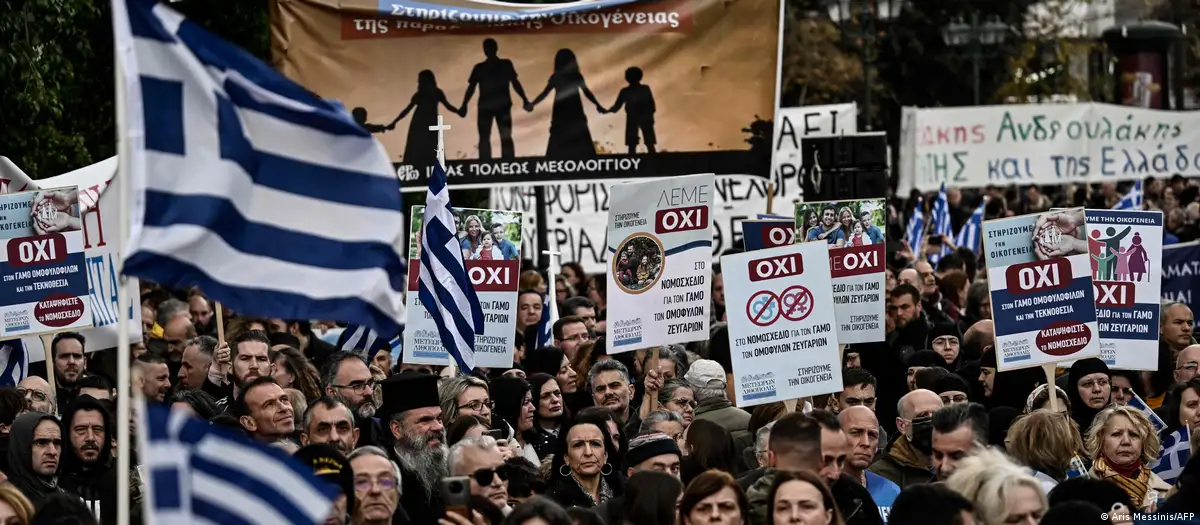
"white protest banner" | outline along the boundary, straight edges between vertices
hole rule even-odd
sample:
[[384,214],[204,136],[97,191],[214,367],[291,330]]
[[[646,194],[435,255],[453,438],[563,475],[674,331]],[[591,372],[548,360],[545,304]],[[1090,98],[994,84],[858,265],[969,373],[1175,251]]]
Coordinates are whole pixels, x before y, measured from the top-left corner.
[[838,340],[844,344],[884,341],[886,337],[886,267],[885,260],[886,202],[883,198],[847,201],[804,202],[795,204],[796,243],[815,242],[829,245],[833,300],[837,318]]
[[[87,340],[86,352],[115,347],[117,343],[118,299],[117,293],[119,249],[116,234],[120,227],[118,219],[118,193],[121,189],[118,181],[114,178],[117,168],[117,158],[113,157],[65,174],[35,181],[4,158],[0,157],[0,191],[5,193],[47,187],[76,186],[79,190],[79,203],[81,208],[90,297],[91,302],[89,306],[93,319],[93,328],[81,331]],[[137,278],[126,279],[125,287],[133,301],[128,314],[130,318],[129,329],[131,341],[140,341],[142,337],[142,325],[141,310],[138,306],[139,286]],[[23,337],[23,341],[31,362],[45,361],[46,351],[40,337]]]
[[[453,208],[458,238],[468,276],[482,308],[485,325],[483,334],[475,335],[475,366],[511,368],[514,357],[517,303],[521,255],[521,214],[498,210]],[[444,346],[436,324],[419,297],[420,245],[424,206],[414,206],[412,210],[409,250],[408,292],[406,296],[407,318],[404,332],[403,363],[445,365],[451,359]]]
[[76,187],[62,187],[0,195],[0,238],[4,246],[0,253],[0,340],[92,327],[93,322],[90,304],[87,268],[78,191]]
[[989,185],[1061,184],[1075,182],[1135,180],[1147,177],[1193,176],[1200,173],[1200,112],[1163,111],[1097,103],[1081,103],[915,109],[911,117],[903,120],[902,145],[913,149],[902,153],[901,194],[914,187],[923,191],[936,191],[942,183],[955,187],[983,187]]
[[614,185],[609,190],[613,203],[610,209],[608,238],[613,242],[607,270],[608,326],[608,350],[610,354],[657,346],[708,339],[710,319],[712,217],[714,201],[714,175],[707,174]]
[[[770,182],[774,182],[774,200],[776,209],[790,214],[792,203],[802,198],[802,186],[799,176],[801,163],[799,142],[806,137],[815,137],[856,132],[857,107],[855,103],[779,108],[776,112],[772,179],[746,175],[719,175],[716,179],[715,191],[713,261],[742,238],[741,221],[765,211]],[[549,249],[562,253],[563,261],[578,261],[588,273],[603,272],[607,260],[605,250],[609,191],[605,184],[546,184],[545,189]],[[523,253],[536,254],[541,248],[534,245],[537,241],[535,200],[533,186],[512,186],[492,190],[490,204],[491,208],[519,212],[524,216]]]
[[823,242],[790,245],[724,256],[721,261],[727,292],[727,312],[737,407],[743,407],[841,391],[842,385],[838,332],[834,327],[834,298],[830,288],[829,246]]
[[1087,240],[1093,283],[1100,342],[1100,357],[1112,369],[1155,371],[1158,366],[1162,265],[1163,213],[1159,211],[1121,210],[1090,210],[1086,210]]
[[997,364],[1000,372],[1098,356],[1100,348],[1088,243],[1084,238],[1086,228],[1083,208],[1073,208],[1036,214],[985,221],[983,225],[983,240],[992,304]]

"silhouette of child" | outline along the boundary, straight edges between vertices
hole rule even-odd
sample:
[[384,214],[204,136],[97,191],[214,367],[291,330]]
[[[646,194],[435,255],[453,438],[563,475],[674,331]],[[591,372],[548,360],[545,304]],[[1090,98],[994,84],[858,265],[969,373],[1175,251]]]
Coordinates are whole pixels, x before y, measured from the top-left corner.
[[1131,281],[1133,280],[1130,275],[1130,265],[1129,265],[1131,253],[1129,247],[1121,247],[1117,255],[1118,256],[1116,280],[1121,281]]
[[626,69],[625,75],[628,85],[620,91],[617,99],[612,107],[603,112],[610,113],[618,111],[624,106],[627,118],[626,122],[625,139],[631,155],[636,153],[640,132],[648,153],[655,153],[656,137],[654,129],[654,115],[656,108],[653,96],[650,87],[641,83],[644,74],[641,69],[636,67]]
[[367,122],[367,110],[362,107],[354,107],[351,113],[354,120],[357,123],[370,133],[382,133],[395,128],[380,124],[371,124]]

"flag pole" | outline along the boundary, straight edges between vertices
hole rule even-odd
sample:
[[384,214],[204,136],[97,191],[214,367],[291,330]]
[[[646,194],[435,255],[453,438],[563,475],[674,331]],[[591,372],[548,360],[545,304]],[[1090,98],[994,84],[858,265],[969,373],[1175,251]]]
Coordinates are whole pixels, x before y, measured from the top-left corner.
[[[130,496],[131,440],[131,370],[129,321],[130,299],[124,276],[118,273],[117,366],[117,474],[117,523],[129,523],[131,519]],[[129,178],[131,155],[130,144],[126,134],[128,130],[125,71],[127,65],[124,56],[133,52],[130,45],[119,38],[114,38],[115,66],[115,88],[116,99],[118,168],[114,178],[117,183],[118,211],[117,248],[118,272],[122,271],[130,225],[128,192],[133,189]],[[151,525],[155,522],[153,513],[148,512],[143,514],[145,523]],[[125,15],[125,9],[114,9],[114,20]],[[114,22],[118,28],[122,21],[118,19]]]
[[559,260],[561,256],[561,252],[550,250],[544,250],[540,253],[548,255],[549,263],[547,270],[547,276],[549,303],[552,312],[557,312],[558,308],[557,302],[556,283],[557,274],[561,271]]
[[[436,162],[445,169],[444,146],[444,131],[451,129],[451,126],[443,124],[443,120],[440,114],[438,116],[438,122],[436,126],[430,126],[428,130],[437,132]],[[449,375],[452,378],[458,376],[457,364],[452,353],[447,350],[447,355]],[[419,238],[418,244],[421,242]]]

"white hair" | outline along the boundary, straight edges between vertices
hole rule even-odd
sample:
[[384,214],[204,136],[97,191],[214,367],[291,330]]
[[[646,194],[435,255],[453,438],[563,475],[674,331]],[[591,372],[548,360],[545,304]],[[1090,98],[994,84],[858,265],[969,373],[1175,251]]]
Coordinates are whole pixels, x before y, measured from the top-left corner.
[[396,462],[391,460],[386,451],[378,446],[369,445],[359,447],[352,451],[348,457],[348,461],[352,462],[356,458],[367,456],[375,456],[380,457],[388,461],[393,470],[396,480],[396,489],[398,494],[403,494],[402,486],[403,482],[400,469]]
[[945,483],[949,488],[963,495],[966,499],[975,503],[974,513],[983,525],[1000,525],[1004,523],[1007,514],[1008,500],[1015,488],[1028,487],[1036,493],[1044,509],[1048,507],[1047,499],[1040,482],[1003,453],[990,448],[982,448],[974,451],[972,455],[962,460],[955,471]]
[[455,475],[457,471],[456,468],[462,459],[463,451],[470,448],[482,451],[489,451],[498,449],[498,444],[494,438],[484,435],[485,436],[469,437],[465,438],[456,443],[451,447],[447,456],[447,465],[448,471],[451,475]]

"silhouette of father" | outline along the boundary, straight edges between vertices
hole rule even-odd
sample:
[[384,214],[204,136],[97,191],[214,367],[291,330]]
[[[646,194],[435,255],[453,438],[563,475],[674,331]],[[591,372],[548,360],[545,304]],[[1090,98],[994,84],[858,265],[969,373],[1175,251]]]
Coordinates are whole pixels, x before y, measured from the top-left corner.
[[475,65],[469,79],[469,84],[460,111],[460,116],[465,117],[468,105],[478,85],[480,93],[477,110],[477,124],[479,135],[478,149],[480,159],[491,159],[491,131],[494,120],[499,133],[501,145],[501,158],[514,158],[515,154],[512,136],[512,103],[510,87],[521,97],[523,103],[527,105],[528,101],[511,60],[498,58],[498,44],[494,39],[488,38],[483,41],[485,60]]

